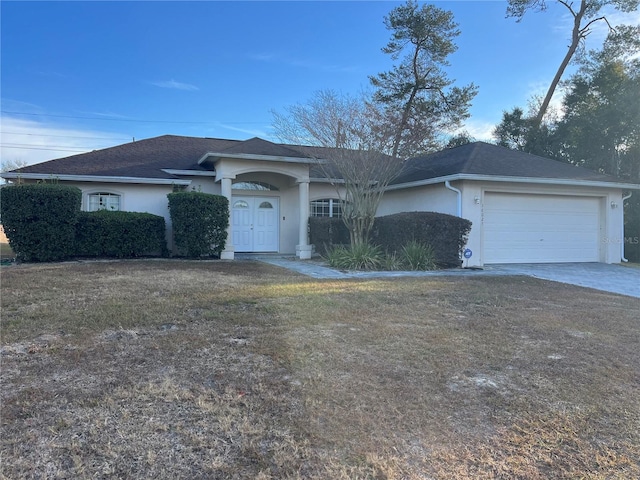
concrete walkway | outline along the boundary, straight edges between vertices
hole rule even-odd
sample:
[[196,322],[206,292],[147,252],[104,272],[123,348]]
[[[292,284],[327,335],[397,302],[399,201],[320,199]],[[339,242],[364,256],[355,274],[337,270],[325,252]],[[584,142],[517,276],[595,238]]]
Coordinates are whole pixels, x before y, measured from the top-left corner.
[[433,271],[393,271],[389,272],[381,271],[346,271],[333,269],[314,261],[302,261],[295,258],[272,255],[237,254],[235,258],[256,260],[278,266],[318,279],[381,278],[448,276],[489,276],[522,275],[570,284],[640,298],[640,268],[618,265],[611,265],[599,263],[525,264],[510,264],[490,265],[481,270],[471,269],[453,269]]

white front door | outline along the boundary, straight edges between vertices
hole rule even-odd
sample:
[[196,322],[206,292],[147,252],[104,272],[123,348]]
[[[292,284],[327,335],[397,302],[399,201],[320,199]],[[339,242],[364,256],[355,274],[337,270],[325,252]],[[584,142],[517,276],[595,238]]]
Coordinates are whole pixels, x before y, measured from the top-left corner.
[[231,211],[233,239],[233,245],[236,252],[278,252],[278,238],[279,198],[273,197],[233,196],[232,201],[232,207]]

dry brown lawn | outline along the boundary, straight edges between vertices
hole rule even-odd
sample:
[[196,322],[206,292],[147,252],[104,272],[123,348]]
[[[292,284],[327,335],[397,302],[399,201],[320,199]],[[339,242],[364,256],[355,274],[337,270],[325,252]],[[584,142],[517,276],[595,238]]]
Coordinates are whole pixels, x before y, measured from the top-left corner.
[[331,281],[316,281],[261,263],[153,260],[6,266],[0,270],[2,303],[0,478],[268,479],[640,479],[640,300],[522,277],[484,277]]

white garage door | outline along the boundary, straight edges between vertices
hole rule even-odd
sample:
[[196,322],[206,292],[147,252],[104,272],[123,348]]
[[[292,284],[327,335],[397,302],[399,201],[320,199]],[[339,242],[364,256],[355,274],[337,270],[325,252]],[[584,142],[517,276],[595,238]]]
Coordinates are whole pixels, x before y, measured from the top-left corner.
[[485,193],[483,217],[484,229],[484,263],[536,263],[569,262],[599,262],[599,246],[600,200],[594,197],[583,197],[496,193]]

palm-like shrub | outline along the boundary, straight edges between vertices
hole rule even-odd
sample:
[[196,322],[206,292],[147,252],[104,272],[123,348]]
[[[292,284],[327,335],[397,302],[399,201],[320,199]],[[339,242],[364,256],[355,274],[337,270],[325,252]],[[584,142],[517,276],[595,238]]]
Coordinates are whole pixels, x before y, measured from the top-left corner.
[[432,270],[436,268],[434,250],[430,245],[415,241],[411,241],[404,246],[401,253],[401,260],[404,268],[411,270]]
[[338,246],[328,251],[326,259],[331,267],[352,270],[375,270],[381,267],[384,254],[380,247],[364,243],[364,244],[345,246]]

